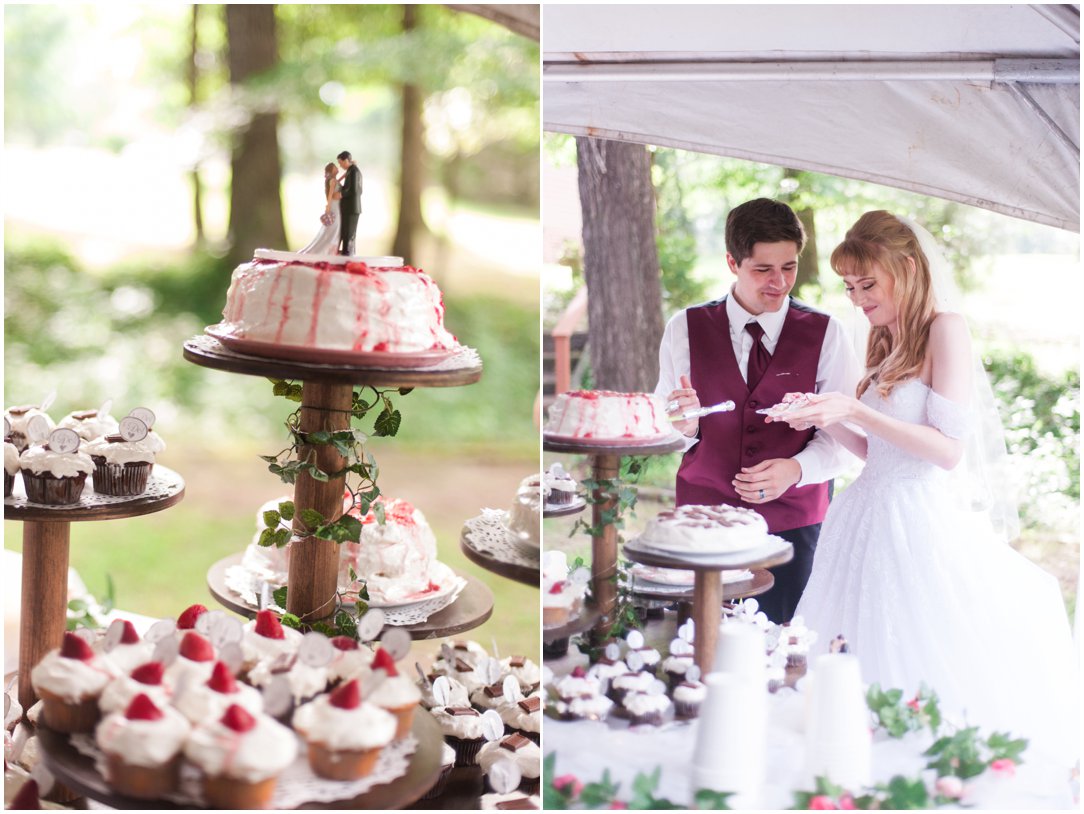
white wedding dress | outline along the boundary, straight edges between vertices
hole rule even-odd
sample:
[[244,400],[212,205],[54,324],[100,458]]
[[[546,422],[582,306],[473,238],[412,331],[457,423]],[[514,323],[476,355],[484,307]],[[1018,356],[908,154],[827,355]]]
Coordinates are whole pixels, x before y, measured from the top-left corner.
[[303,248],[297,253],[310,254],[337,255],[340,242],[341,228],[340,199],[333,199],[329,211],[331,218],[330,223],[323,225],[317,235]]
[[[985,733],[1007,731],[1031,740],[1023,760],[1043,758],[1068,767],[1079,757],[1080,725],[1076,661],[1066,612],[1056,580],[990,533],[978,532],[973,512],[962,510],[949,473],[874,436],[869,436],[867,461],[861,475],[833,501],[823,524],[811,576],[796,611],[819,636],[819,652],[839,633],[860,661],[864,682],[903,690],[909,698],[923,681],[940,696],[942,711],[952,719],[981,727]],[[915,378],[895,387],[886,401],[870,386],[862,396],[863,403],[902,421],[933,426],[951,437],[962,437],[968,430],[967,412]]]

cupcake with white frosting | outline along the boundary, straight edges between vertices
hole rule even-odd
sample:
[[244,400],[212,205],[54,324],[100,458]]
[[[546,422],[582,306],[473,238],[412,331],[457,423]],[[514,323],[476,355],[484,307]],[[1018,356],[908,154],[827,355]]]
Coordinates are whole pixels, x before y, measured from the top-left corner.
[[187,687],[174,701],[175,707],[194,725],[209,720],[219,720],[231,705],[239,705],[254,716],[263,713],[263,701],[261,693],[253,687],[237,682],[228,668],[222,661],[215,663],[210,679],[205,683]]
[[327,666],[327,674],[328,682],[333,685],[353,679],[358,679],[364,683],[372,672],[370,666],[374,656],[373,652],[367,647],[363,647],[354,639],[344,636],[337,636],[329,639],[334,649],[332,660]]
[[359,682],[354,678],[329,694],[320,696],[311,702],[300,707],[294,714],[293,723],[295,728],[307,741],[310,766],[318,776],[334,780],[354,780],[368,775],[376,764],[382,750],[395,738],[397,721],[394,716],[372,703],[361,701]]
[[[424,684],[420,680],[417,685],[421,696],[420,701],[421,706],[428,710],[434,707],[447,705],[456,706],[467,706],[472,704],[472,696],[464,685],[453,678],[446,676],[430,676]],[[438,682],[445,685],[445,701],[438,698]]]
[[49,653],[31,670],[32,687],[42,702],[42,712],[46,725],[60,733],[91,732],[98,720],[98,699],[108,683],[117,675],[116,669],[109,663],[95,655],[90,645],[83,639],[72,633],[65,633],[62,647]]
[[203,771],[203,795],[208,806],[223,809],[268,809],[279,776],[297,757],[298,741],[294,732],[266,715],[252,715],[239,705],[229,706],[220,719],[205,722],[194,729],[185,747],[185,757]]
[[435,707],[431,711],[447,741],[456,751],[456,767],[467,767],[476,765],[476,758],[485,740],[482,714],[471,707],[466,707]]
[[160,709],[170,705],[172,701],[172,689],[164,681],[165,668],[162,663],[152,661],[138,666],[127,674],[119,676],[111,681],[105,688],[99,700],[99,707],[102,713],[123,713],[138,694],[144,694]]
[[[505,695],[503,682],[497,683],[479,688],[470,694],[469,704],[482,711],[492,709],[497,710],[510,703],[514,703],[518,698],[512,699]],[[466,705],[457,699],[449,700],[449,706]]]
[[[259,688],[266,688],[279,676],[283,677],[289,690],[291,699],[295,705],[311,699],[326,689],[328,685],[328,667],[309,665],[299,659],[296,654],[284,654],[276,659],[260,661],[247,675],[246,680],[252,685]],[[287,709],[283,716],[277,716],[284,720],[288,720],[289,710]]]
[[541,678],[539,666],[525,656],[514,655],[501,661],[502,675],[513,675],[519,683],[521,688],[526,692],[530,692],[537,688]]
[[[165,449],[165,444],[157,434],[148,430],[144,424],[129,416],[122,420],[120,434],[108,434],[88,443],[87,450],[94,463],[94,481],[95,491],[106,495],[134,496],[144,493],[157,454]],[[137,422],[139,426],[135,427],[127,422]]]
[[46,433],[51,432],[56,426],[54,421],[43,411],[38,406],[28,405],[8,408],[5,412],[5,418],[9,421],[11,443],[17,448],[20,453],[28,449],[31,444],[28,428],[29,422],[39,415],[44,419]]
[[105,717],[96,729],[96,740],[106,759],[106,778],[112,788],[122,794],[142,799],[155,799],[174,791],[178,785],[181,754],[190,730],[189,723],[180,713],[168,706],[158,707],[146,694],[139,694],[133,699],[124,713],[115,712]]
[[122,629],[121,637],[110,650],[105,649],[107,639],[100,640],[95,647],[96,651],[108,661],[115,665],[120,672],[126,675],[131,673],[134,669],[153,660],[154,646],[140,637],[133,624],[127,620],[119,620],[113,625],[120,625]]
[[516,765],[521,777],[520,789],[529,795],[539,791],[541,768],[541,751],[539,746],[529,739],[518,734],[514,734],[486,743],[479,752],[477,762],[487,776],[493,766],[502,761],[510,760]]
[[700,708],[706,697],[707,692],[706,685],[698,680],[691,680],[687,679],[679,683],[673,690],[672,694],[676,718],[683,719],[691,719],[699,716]]
[[611,680],[609,697],[620,705],[627,694],[647,691],[657,680],[652,674],[645,672],[628,672]]
[[11,497],[15,476],[20,472],[19,452],[16,446],[7,437],[4,441],[4,498]]
[[102,413],[98,410],[85,410],[70,413],[62,419],[57,426],[74,430],[82,440],[87,442],[96,440],[104,436],[118,433],[119,425],[115,418],[107,413]]
[[271,662],[282,656],[296,655],[300,647],[303,635],[297,630],[283,626],[275,612],[261,609],[253,620],[244,625],[241,646],[244,661],[242,669],[251,671],[259,662]]
[[397,720],[395,739],[405,738],[411,731],[414,711],[421,700],[421,692],[413,682],[398,673],[394,660],[387,650],[380,648],[376,653],[371,665],[373,671],[383,670],[386,677],[371,693],[368,700],[392,714]]
[[639,692],[632,692],[625,696],[622,705],[627,715],[631,720],[631,725],[662,725],[665,714],[670,710],[672,705],[671,700],[662,692],[653,693]]
[[540,742],[540,737],[542,722],[542,699],[540,695],[534,694],[513,703],[504,705],[497,710],[505,724],[513,732],[517,732],[536,742]]
[[193,631],[189,631],[184,634],[179,645],[177,657],[167,666],[165,678],[166,682],[176,690],[181,691],[190,687],[204,683],[210,678],[216,658],[213,645],[204,637]]
[[48,443],[27,448],[19,457],[19,465],[28,501],[48,505],[70,505],[78,502],[82,495],[87,476],[95,469],[90,455],[79,449],[62,452],[54,449]]

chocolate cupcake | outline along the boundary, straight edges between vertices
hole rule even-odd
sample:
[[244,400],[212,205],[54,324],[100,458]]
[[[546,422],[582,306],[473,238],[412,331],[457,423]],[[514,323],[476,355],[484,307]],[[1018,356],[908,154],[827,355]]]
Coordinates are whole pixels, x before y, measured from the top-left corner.
[[476,765],[476,758],[482,746],[486,741],[484,734],[482,715],[476,710],[470,707],[437,707],[430,711],[444,734],[446,740],[456,751],[455,767],[467,767]]
[[120,422],[120,433],[104,436],[87,444],[87,451],[94,462],[94,489],[101,494],[120,496],[135,496],[144,493],[155,461],[155,455],[165,447],[164,442],[141,421],[129,415]]
[[19,456],[19,452],[13,443],[10,442],[10,437],[6,437],[4,443],[4,497],[6,498],[12,495],[14,480],[20,469]]
[[82,495],[87,476],[95,468],[90,456],[79,449],[80,440],[77,434],[67,429],[53,430],[46,444],[29,448],[18,457],[28,501],[48,505],[70,505],[78,502]]

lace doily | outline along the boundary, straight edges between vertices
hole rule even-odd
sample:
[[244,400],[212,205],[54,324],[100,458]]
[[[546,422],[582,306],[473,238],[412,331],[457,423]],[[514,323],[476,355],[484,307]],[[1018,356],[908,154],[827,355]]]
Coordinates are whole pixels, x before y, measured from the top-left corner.
[[482,366],[482,360],[476,349],[462,345],[458,353],[434,365],[411,369],[421,372],[436,372],[469,369]]
[[[451,590],[434,598],[399,606],[381,607],[387,625],[402,626],[423,623],[432,615],[449,606],[456,600],[468,583],[464,578],[456,576]],[[264,574],[252,571],[243,565],[234,565],[226,569],[223,579],[226,587],[235,594],[247,605],[254,609],[261,607],[258,599],[266,584],[272,590],[281,586],[268,584]],[[281,614],[286,611],[270,600],[265,607]]]
[[[411,757],[418,747],[418,740],[412,734],[404,739],[392,742],[382,750],[376,765],[370,774],[356,781],[331,781],[316,776],[309,767],[304,743],[299,743],[299,757],[279,777],[270,806],[279,809],[294,809],[305,803],[316,802],[327,803],[349,799],[366,793],[377,785],[389,783],[402,776],[408,771]],[[201,786],[202,772],[194,765],[186,761],[182,763],[179,791],[163,797],[166,801],[187,807],[203,805]],[[80,734],[71,736],[71,744],[79,753],[94,760],[96,770],[105,778],[105,757],[90,734]]]
[[20,477],[15,483],[11,497],[5,498],[5,505],[43,508],[51,511],[80,510],[101,506],[139,501],[149,501],[164,500],[177,494],[185,487],[184,480],[177,473],[164,467],[156,465],[151,471],[145,491],[139,495],[129,496],[119,496],[100,494],[93,490],[93,476],[89,476],[79,501],[69,505],[51,505],[29,501],[26,497],[25,488]]
[[536,569],[540,568],[540,553],[538,549],[520,543],[508,529],[508,511],[484,508],[481,515],[465,522],[465,540],[471,548],[506,563]]

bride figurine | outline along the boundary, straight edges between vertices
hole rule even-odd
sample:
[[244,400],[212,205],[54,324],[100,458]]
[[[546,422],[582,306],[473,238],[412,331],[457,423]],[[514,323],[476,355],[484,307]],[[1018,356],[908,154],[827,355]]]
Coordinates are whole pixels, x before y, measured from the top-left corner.
[[341,228],[340,200],[341,196],[337,179],[338,166],[334,163],[328,163],[324,170],[324,184],[326,203],[324,212],[320,218],[322,227],[315,237],[303,248],[297,253],[310,254],[337,255]]
[[[988,495],[1007,479],[996,474],[977,492],[974,479],[956,477],[960,470],[977,471],[975,449],[990,436],[978,394],[990,389],[980,365],[977,377],[965,317],[946,309],[938,290],[951,276],[928,231],[884,211],[864,213],[831,255],[831,265],[870,324],[864,375],[856,397],[838,393],[809,394],[807,405],[772,419],[800,428],[815,424],[866,461],[860,476],[832,502],[824,522],[809,581],[795,612],[827,642],[840,633],[860,662],[864,681],[913,694],[923,681],[940,695],[942,710],[953,720],[1030,739],[1025,760],[1043,759],[1068,768],[1079,758],[1079,682],[1067,615],[1056,580],[1003,542],[988,519],[977,525],[974,495]],[[985,508],[999,509],[997,500],[985,499]],[[960,480],[968,481],[966,492],[955,488]]]

